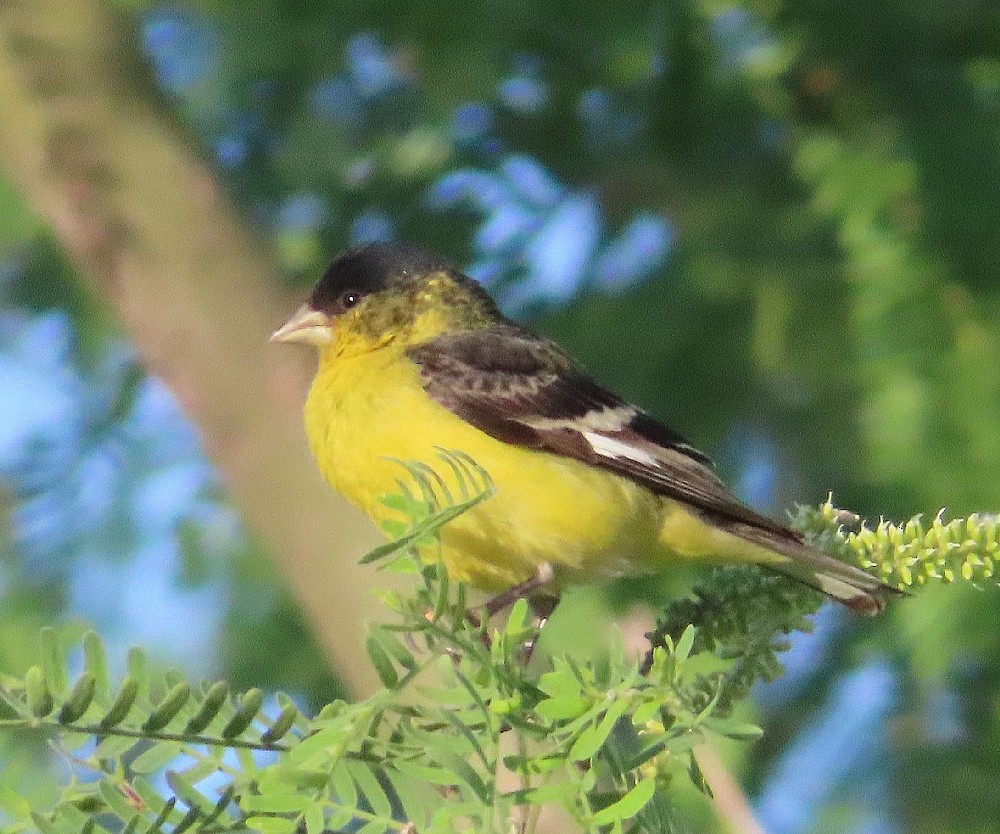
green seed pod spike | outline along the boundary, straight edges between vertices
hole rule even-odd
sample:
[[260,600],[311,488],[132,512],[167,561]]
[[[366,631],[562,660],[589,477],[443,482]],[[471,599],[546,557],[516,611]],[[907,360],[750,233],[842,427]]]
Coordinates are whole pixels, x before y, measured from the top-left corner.
[[190,686],[182,681],[170,689],[156,708],[143,724],[142,729],[146,732],[156,732],[164,728],[181,710],[190,696]]
[[224,739],[231,739],[240,735],[250,726],[260,709],[263,701],[263,691],[255,688],[247,691],[243,697],[241,704],[236,713],[223,729],[221,734]]
[[261,741],[265,744],[271,744],[281,739],[291,728],[299,714],[297,709],[292,705],[288,705],[283,709],[275,720],[267,730],[262,734]]
[[185,728],[185,734],[191,734],[195,735],[201,733],[218,714],[229,693],[228,684],[220,681],[212,685],[206,694],[197,711],[188,722]]
[[127,716],[135,702],[139,689],[139,683],[132,677],[126,677],[122,682],[119,692],[112,705],[100,723],[100,727],[105,730],[118,726]]
[[69,724],[75,722],[87,711],[93,700],[96,689],[96,679],[93,673],[84,672],[73,688],[69,697],[60,709],[57,719],[61,724]]

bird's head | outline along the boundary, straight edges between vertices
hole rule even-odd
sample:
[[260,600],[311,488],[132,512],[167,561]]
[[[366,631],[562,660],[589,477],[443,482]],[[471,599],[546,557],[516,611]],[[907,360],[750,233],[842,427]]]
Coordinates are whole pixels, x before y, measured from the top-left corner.
[[463,274],[446,260],[413,246],[396,244],[371,244],[344,254],[333,261],[313,290],[309,298],[271,338],[271,342],[304,342],[314,345],[323,353],[331,351],[339,355],[365,352],[391,344],[407,348],[448,332],[483,328],[503,318],[493,300],[477,282]]

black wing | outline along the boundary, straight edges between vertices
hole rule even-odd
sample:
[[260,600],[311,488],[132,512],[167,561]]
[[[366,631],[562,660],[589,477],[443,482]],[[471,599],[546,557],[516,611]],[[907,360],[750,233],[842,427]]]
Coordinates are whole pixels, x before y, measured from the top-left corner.
[[408,356],[420,366],[425,389],[436,401],[481,430],[502,441],[571,457],[625,476],[653,492],[689,503],[722,521],[746,524],[798,541],[800,535],[750,509],[737,500],[711,470],[711,462],[675,432],[605,388],[578,369],[556,344],[506,323],[487,330],[445,335],[411,349]]

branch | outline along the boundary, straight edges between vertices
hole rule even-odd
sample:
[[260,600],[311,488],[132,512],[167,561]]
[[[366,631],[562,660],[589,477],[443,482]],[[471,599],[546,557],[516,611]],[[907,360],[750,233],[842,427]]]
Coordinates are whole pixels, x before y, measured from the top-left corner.
[[716,750],[709,743],[703,743],[694,748],[694,756],[701,774],[711,791],[712,803],[717,815],[731,834],[767,834],[755,816],[744,791],[728,769]]

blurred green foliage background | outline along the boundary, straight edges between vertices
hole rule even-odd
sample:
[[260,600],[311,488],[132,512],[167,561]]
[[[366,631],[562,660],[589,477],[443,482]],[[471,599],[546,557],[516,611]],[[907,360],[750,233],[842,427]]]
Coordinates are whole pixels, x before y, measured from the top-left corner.
[[[372,239],[408,238],[447,254],[489,285],[510,311],[567,345],[600,379],[640,402],[710,452],[746,499],[768,513],[826,497],[869,517],[1000,510],[1000,6],[987,0],[862,2],[669,0],[650,3],[366,3],[257,0],[159,3],[108,0],[103,18],[121,50],[108,72],[174,128],[173,141],[210,161],[220,186],[278,265],[275,289],[294,303],[339,249]],[[303,619],[203,453],[199,436],[163,383],[146,375],[102,292],[80,278],[44,208],[26,202],[24,181],[13,174],[0,183],[0,669],[24,668],[40,625],[69,619],[93,622],[118,648],[141,641],[194,673],[291,690],[315,704],[338,691]],[[811,639],[795,641],[786,679],[759,692],[764,741],[732,755],[768,832],[991,832],[1000,821],[1000,594],[995,587],[930,590],[874,623],[858,623],[827,606]],[[43,796],[42,751],[0,735],[1,782]],[[9,10],[0,10],[3,62],[33,47],[14,37]],[[705,807],[688,798],[690,831],[722,830]],[[63,0],[68,27],[89,0]],[[23,0],[17,14],[28,20],[42,0]],[[164,176],[150,157],[148,178]]]

